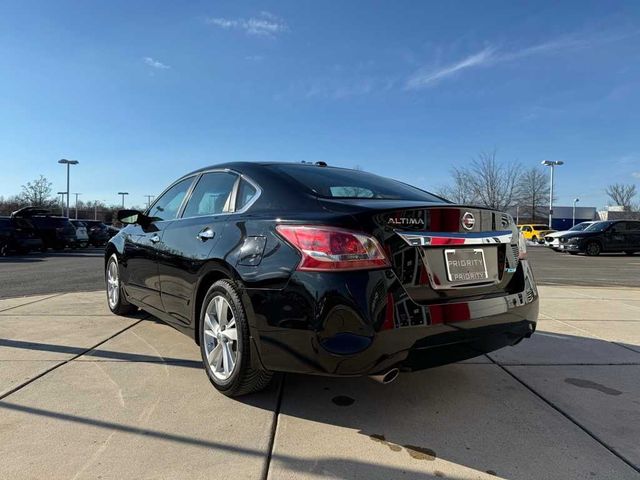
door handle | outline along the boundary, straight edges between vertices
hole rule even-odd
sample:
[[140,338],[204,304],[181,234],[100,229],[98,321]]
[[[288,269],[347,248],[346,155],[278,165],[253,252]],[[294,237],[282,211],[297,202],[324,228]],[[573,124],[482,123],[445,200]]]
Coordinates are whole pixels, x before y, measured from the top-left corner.
[[158,234],[154,234],[154,235],[150,237],[150,241],[155,244],[156,243],[160,242],[160,238]]
[[197,238],[203,242],[210,239],[214,238],[215,234],[215,233],[210,227],[206,227],[198,233]]

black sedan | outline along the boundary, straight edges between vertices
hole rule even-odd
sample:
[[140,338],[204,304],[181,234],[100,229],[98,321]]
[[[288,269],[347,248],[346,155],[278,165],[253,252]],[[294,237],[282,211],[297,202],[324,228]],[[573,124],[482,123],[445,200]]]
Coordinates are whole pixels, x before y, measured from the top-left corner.
[[618,220],[614,221],[605,221],[595,222],[584,230],[579,232],[568,232],[564,235],[560,237],[560,250],[572,254],[584,253],[589,256],[596,256],[603,252],[623,252],[628,255],[632,255],[640,250],[640,221],[634,220]]
[[477,207],[460,206],[409,185],[360,171],[329,167],[325,164],[231,163],[194,171],[171,184],[145,213],[125,209],[117,216],[125,226],[106,246],[105,263],[108,303],[114,314],[125,314],[139,306],[190,336],[199,344],[206,371],[215,388],[232,397],[265,388],[275,371],[340,376],[369,375],[386,384],[402,373],[467,359],[520,341],[534,333],[538,314],[538,295],[521,237],[510,215]]

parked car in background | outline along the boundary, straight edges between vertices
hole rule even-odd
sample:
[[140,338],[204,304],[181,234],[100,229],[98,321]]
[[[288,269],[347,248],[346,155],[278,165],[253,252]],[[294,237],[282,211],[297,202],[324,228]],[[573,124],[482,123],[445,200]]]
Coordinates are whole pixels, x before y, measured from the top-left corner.
[[89,243],[89,237],[86,225],[83,221],[79,220],[70,220],[71,224],[74,226],[76,235],[76,246],[83,248],[87,247]]
[[67,246],[72,246],[76,244],[77,240],[75,229],[67,217],[63,217],[55,216],[48,210],[36,207],[26,207],[12,213],[10,218],[17,219],[27,219],[35,229],[35,233],[42,241],[42,249],[50,248],[58,250],[64,249]]
[[338,376],[370,375],[384,384],[393,381],[400,371],[408,372],[450,363],[516,344],[534,332],[538,315],[538,293],[527,257],[527,248],[510,215],[486,208],[455,205],[435,195],[400,182],[361,171],[319,165],[245,162],[215,166],[189,173],[169,186],[145,213],[132,210],[119,211],[118,220],[125,225],[105,248],[105,274],[108,306],[115,314],[127,314],[138,306],[172,325],[199,343],[205,371],[214,387],[232,397],[265,388],[276,371]]
[[527,240],[538,243],[544,243],[544,237],[550,233],[556,232],[552,229],[550,229],[547,225],[541,224],[521,224],[523,225],[518,225],[518,227],[522,233],[523,237]]
[[28,219],[7,217],[0,217],[0,256],[5,256],[10,253],[14,253],[26,254],[33,250],[40,250],[43,244],[41,239],[37,236],[34,227]]
[[96,220],[87,220],[83,219],[82,222],[86,225],[87,231],[89,238],[89,242],[92,246],[97,247],[105,245],[112,236],[110,232],[108,227],[102,221]]
[[604,252],[623,252],[628,255],[632,255],[640,250],[640,221],[634,220],[618,220],[614,221],[600,221],[594,223],[581,232],[570,232],[560,237],[560,245],[562,250],[574,255],[580,253],[584,253],[589,256],[596,256]]
[[565,231],[558,231],[551,233],[547,234],[544,238],[544,245],[556,251],[561,251],[560,244],[560,237],[570,232],[577,232],[585,230],[588,227],[597,222],[593,221],[589,221],[585,222],[582,222],[575,225],[569,229]]

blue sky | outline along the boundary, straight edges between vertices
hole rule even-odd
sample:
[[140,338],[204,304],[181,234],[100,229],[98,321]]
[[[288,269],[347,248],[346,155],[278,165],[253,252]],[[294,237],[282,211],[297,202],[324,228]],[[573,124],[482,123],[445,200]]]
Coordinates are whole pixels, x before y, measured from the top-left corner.
[[333,165],[356,166],[431,189],[448,182],[451,165],[463,165],[480,152],[497,148],[499,159],[535,165],[544,159],[565,161],[557,171],[558,203],[567,205],[578,195],[583,206],[605,206],[604,186],[611,182],[640,183],[640,2],[547,2],[477,1],[456,2],[302,1],[255,2],[219,1],[3,1],[0,19],[0,195],[17,194],[22,184],[44,173],[54,184],[54,191],[65,190],[65,170],[55,162],[60,158],[78,159],[81,164],[73,169],[71,192],[83,192],[82,199],[118,203],[117,191],[131,191],[129,202],[142,206],[145,194],[156,194],[179,175],[199,167],[232,160],[325,161]]

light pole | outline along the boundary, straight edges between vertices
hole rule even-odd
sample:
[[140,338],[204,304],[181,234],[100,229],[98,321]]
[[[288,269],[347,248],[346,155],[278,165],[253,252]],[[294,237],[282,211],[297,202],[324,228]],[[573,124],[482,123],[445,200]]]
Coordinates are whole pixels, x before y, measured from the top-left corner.
[[61,216],[64,216],[64,197],[66,193],[67,192],[57,192],[58,195],[61,195]]
[[77,221],[78,217],[78,197],[83,193],[74,193],[75,197],[75,218]]
[[76,165],[80,162],[76,160],[74,160],[62,159],[57,162],[60,164],[66,164],[67,168],[67,188],[66,192],[67,198],[67,202],[66,209],[67,217],[69,217],[69,195],[70,189],[69,191],[70,185],[70,166],[72,165]]
[[117,194],[122,196],[122,209],[126,208],[125,207],[125,196],[129,194],[128,192],[117,192],[119,193]]
[[572,227],[575,226],[576,205],[577,202],[579,202],[579,198],[575,198],[573,201],[573,210],[572,223]]
[[516,205],[516,225],[520,224],[519,223],[519,205]]
[[549,166],[551,168],[550,181],[550,187],[549,210],[549,221],[548,228],[552,228],[553,205],[554,189],[554,170],[556,166],[560,166],[565,163],[562,161],[553,161],[545,160],[540,163],[545,166]]
[[155,195],[144,195],[147,199],[148,209],[149,209],[151,205],[151,201],[153,200],[154,196]]

